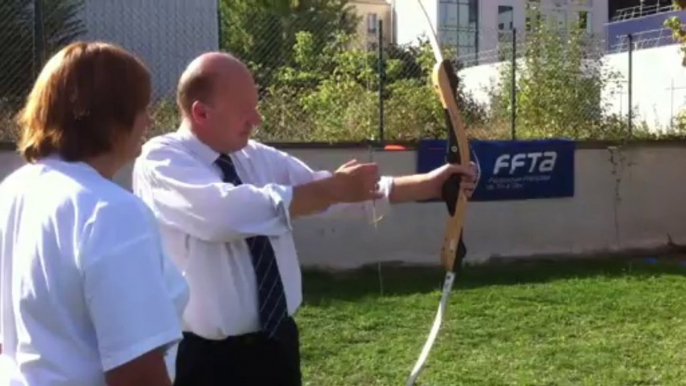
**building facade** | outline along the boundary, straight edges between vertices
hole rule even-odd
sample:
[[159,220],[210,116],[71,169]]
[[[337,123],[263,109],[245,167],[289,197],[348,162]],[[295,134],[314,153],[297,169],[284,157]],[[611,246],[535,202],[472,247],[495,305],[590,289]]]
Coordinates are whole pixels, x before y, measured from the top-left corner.
[[629,34],[633,38],[634,48],[650,48],[678,44],[672,37],[672,31],[664,26],[665,20],[673,16],[679,17],[682,21],[686,19],[686,11],[676,11],[671,3],[664,0],[645,0],[637,5],[613,10],[612,19],[606,24],[606,49],[610,52],[620,52],[628,50]]
[[381,20],[382,32],[381,36],[385,44],[392,42],[392,19],[391,4],[386,0],[353,0],[350,4],[355,12],[361,19],[357,29],[357,35],[359,38],[358,44],[365,47],[369,50],[373,50],[377,48],[379,39],[379,23]]
[[[498,60],[496,53],[502,41],[511,45],[513,30],[517,29],[517,36],[521,39],[525,39],[527,22],[527,3],[532,3],[538,6],[550,23],[562,29],[581,24],[592,35],[603,36],[608,18],[608,0],[421,0],[441,44],[445,47],[456,51],[458,56],[473,65],[487,63]],[[397,36],[399,44],[413,43],[423,34],[429,33],[423,13],[415,1],[397,0],[392,2],[393,14],[396,20]]]

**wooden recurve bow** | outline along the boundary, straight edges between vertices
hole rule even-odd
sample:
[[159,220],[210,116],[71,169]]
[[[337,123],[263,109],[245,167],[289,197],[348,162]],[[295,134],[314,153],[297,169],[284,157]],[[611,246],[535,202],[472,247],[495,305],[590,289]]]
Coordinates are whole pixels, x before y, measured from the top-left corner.
[[[449,295],[452,289],[454,281],[461,269],[466,250],[462,237],[462,233],[468,199],[465,193],[460,187],[461,177],[453,174],[442,187],[442,198],[446,203],[449,215],[446,225],[446,231],[441,252],[441,263],[446,271],[441,298],[436,316],[427,340],[415,365],[407,381],[408,386],[413,385],[423,368],[441,325],[447,305]],[[438,95],[444,111],[445,121],[448,131],[446,153],[446,161],[450,164],[471,165],[469,144],[460,112],[458,108],[456,95],[458,79],[453,66],[449,59],[444,59],[430,20],[420,0],[417,1],[423,12],[429,26],[429,38],[436,60],[431,75],[431,82]]]

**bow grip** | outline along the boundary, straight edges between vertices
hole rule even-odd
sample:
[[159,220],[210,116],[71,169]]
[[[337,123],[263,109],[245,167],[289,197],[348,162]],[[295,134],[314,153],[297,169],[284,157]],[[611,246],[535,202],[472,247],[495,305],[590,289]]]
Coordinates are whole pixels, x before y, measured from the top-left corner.
[[457,174],[453,174],[442,184],[442,198],[445,202],[450,216],[454,216],[456,209],[460,186],[462,180],[462,176]]

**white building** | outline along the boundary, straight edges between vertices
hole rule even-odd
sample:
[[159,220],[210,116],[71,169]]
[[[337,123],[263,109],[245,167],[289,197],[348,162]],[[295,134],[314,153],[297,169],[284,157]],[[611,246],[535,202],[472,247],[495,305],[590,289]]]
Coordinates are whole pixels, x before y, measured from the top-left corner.
[[[608,18],[608,0],[421,0],[427,12],[433,28],[437,31],[439,42],[444,46],[456,49],[460,58],[466,58],[470,65],[494,62],[499,40],[511,45],[513,28],[517,30],[517,38],[524,39],[527,25],[526,2],[535,2],[552,23],[563,29],[573,23],[582,23],[590,33],[603,36]],[[429,33],[424,15],[416,0],[394,0],[392,3],[396,42],[400,44],[415,43],[421,35]]]

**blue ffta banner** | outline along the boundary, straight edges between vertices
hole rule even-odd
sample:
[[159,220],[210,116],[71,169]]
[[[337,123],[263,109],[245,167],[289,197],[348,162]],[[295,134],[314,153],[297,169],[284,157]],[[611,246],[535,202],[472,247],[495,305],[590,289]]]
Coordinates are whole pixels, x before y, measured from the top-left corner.
[[[560,139],[551,140],[499,141],[470,141],[472,161],[476,163],[478,172],[477,186],[472,196],[472,201],[492,201],[574,197],[574,169],[575,141]],[[425,140],[420,142],[417,154],[417,170],[420,174],[445,164],[446,140]]]

